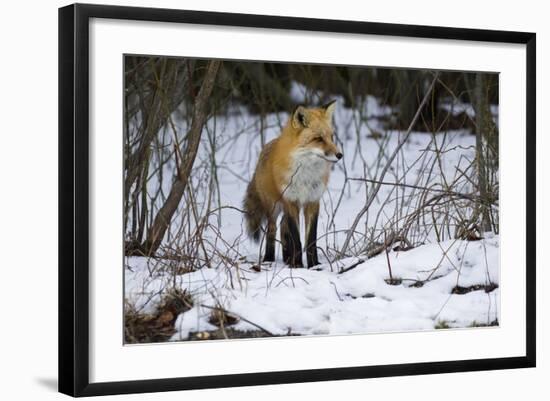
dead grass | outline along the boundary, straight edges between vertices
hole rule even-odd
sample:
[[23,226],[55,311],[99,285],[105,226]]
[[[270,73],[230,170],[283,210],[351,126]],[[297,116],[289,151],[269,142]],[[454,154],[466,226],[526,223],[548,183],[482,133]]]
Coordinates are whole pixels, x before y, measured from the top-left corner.
[[138,312],[132,305],[126,304],[124,320],[125,326],[124,338],[126,344],[163,342],[168,341],[171,336],[176,332],[174,326],[178,315],[192,308],[193,304],[191,296],[185,291],[174,289],[166,294],[153,314],[149,314]]

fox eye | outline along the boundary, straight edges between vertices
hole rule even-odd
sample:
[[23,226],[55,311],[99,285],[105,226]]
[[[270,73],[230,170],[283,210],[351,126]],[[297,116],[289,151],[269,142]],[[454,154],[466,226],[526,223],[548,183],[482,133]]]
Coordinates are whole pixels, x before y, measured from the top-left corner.
[[321,137],[316,137],[315,136],[314,141],[322,143],[320,142],[324,142],[324,139]]

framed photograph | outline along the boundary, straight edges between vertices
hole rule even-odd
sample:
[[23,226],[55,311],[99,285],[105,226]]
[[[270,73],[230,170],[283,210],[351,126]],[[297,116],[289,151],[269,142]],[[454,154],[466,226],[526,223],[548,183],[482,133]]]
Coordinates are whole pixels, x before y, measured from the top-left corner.
[[533,367],[535,362],[535,39],[532,33],[191,11],[77,4],[59,9],[59,391],[74,396],[84,396]]

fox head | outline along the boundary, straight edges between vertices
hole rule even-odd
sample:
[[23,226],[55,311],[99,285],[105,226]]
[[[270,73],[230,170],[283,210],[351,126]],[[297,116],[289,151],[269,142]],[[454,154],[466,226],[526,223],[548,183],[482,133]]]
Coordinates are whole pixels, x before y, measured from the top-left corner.
[[332,117],[335,107],[337,101],[333,101],[318,108],[306,108],[303,106],[297,106],[291,116],[290,121],[300,153],[307,152],[333,163],[337,162],[343,156],[341,151],[334,142],[333,134]]

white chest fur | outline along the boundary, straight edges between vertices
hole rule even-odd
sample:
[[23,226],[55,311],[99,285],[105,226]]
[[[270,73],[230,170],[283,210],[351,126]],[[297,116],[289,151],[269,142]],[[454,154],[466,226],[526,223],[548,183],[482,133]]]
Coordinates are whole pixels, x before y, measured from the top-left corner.
[[296,151],[293,157],[293,164],[285,184],[285,187],[281,189],[284,198],[293,202],[297,202],[302,205],[319,200],[323,194],[326,188],[323,178],[327,173],[331,163],[320,157],[317,153],[307,150]]

